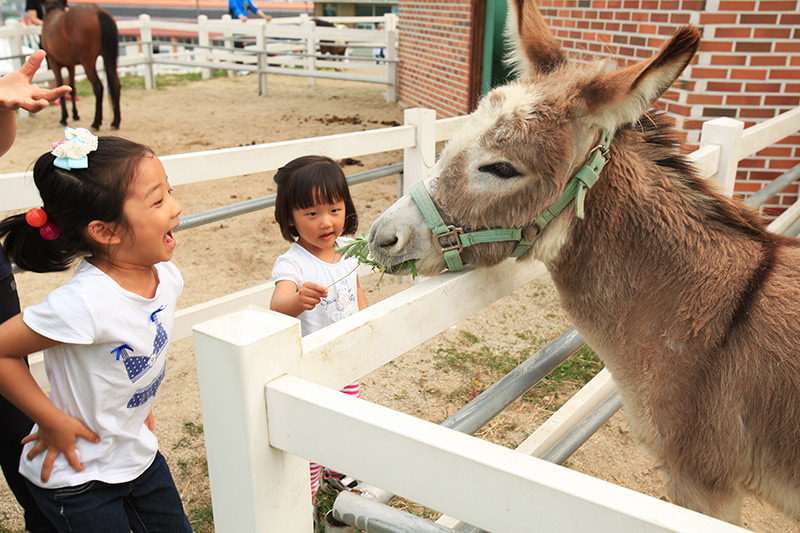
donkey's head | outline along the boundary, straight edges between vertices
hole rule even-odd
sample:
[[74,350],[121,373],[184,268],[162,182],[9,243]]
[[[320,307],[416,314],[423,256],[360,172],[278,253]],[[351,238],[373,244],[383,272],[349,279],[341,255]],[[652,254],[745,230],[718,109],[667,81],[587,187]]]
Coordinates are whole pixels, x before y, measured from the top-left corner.
[[[390,267],[414,258],[421,274],[436,274],[446,267],[457,269],[461,261],[476,266],[491,266],[510,256],[532,255],[546,261],[555,258],[577,213],[581,217],[582,201],[585,177],[602,168],[603,140],[609,140],[619,126],[635,122],[675,80],[691,60],[699,44],[700,30],[690,27],[681,28],[654,58],[608,74],[602,64],[570,64],[550,33],[532,0],[512,0],[506,30],[515,47],[510,57],[520,77],[516,82],[495,89],[485,96],[463,129],[450,140],[431,176],[409,196],[401,198],[372,225],[369,239],[370,249],[376,260]],[[560,216],[551,205],[569,204]],[[582,167],[590,159],[595,168],[587,173]],[[577,191],[578,201],[569,201]],[[602,147],[593,157],[594,147]],[[577,173],[584,178],[572,180]],[[509,231],[486,231],[501,228]]]

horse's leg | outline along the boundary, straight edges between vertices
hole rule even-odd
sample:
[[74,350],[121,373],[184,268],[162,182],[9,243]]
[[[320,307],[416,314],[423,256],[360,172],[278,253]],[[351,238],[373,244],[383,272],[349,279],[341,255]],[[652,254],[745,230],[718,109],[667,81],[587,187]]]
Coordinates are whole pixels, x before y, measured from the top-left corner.
[[[61,69],[61,65],[51,58],[48,58],[48,63],[54,75],[55,79],[56,87],[63,85],[63,79]],[[61,124],[66,126],[68,114],[66,104],[66,94],[60,98],[62,115],[60,123]],[[74,94],[74,85],[71,77],[69,79],[71,85],[73,94]]]
[[[72,66],[67,66],[69,81],[71,89],[72,107],[73,119],[77,121],[79,117],[76,106],[77,94],[75,86],[75,69],[74,65]],[[64,111],[66,114],[66,107]]]
[[96,65],[92,62],[83,64],[86,75],[93,88],[96,101],[95,116],[94,120],[91,126],[94,130],[98,130],[102,122],[103,87],[96,70]]
[[121,87],[119,77],[116,69],[111,69],[107,68],[106,72],[113,109],[113,113],[114,117],[111,126],[114,130],[119,129],[121,119],[120,104],[120,91]]

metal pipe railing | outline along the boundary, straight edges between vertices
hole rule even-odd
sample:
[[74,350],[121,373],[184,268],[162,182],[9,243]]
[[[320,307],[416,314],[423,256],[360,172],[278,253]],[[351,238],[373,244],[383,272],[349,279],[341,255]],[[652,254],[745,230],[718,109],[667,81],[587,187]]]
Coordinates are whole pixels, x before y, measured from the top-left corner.
[[765,186],[755,193],[744,200],[744,204],[753,207],[758,207],[777,194],[787,186],[792,183],[800,177],[800,163]]
[[[183,217],[180,224],[175,231],[188,229],[210,223],[274,206],[276,194],[236,203]],[[355,174],[347,177],[348,184],[353,185],[400,173],[403,169],[403,163],[396,164]]]

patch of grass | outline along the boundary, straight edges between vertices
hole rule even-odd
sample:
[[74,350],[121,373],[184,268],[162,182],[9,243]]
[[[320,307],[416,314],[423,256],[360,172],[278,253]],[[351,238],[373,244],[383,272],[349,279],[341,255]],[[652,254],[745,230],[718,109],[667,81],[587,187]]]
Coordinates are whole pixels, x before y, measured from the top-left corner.
[[[202,73],[198,72],[174,74],[160,74],[155,77],[156,89],[172,86],[180,86],[197,81],[202,81]],[[144,76],[135,75],[120,76],[121,91],[124,92],[131,90],[145,90]],[[90,97],[94,97],[94,92],[87,78],[76,82],[76,92],[80,98]],[[211,75],[214,78],[227,76],[227,72],[220,70],[214,70]],[[107,98],[107,92],[104,90],[104,98]],[[69,83],[66,78],[63,83]]]
[[190,503],[196,504],[189,507],[188,512],[189,521],[193,532],[200,533],[211,533],[214,529],[214,525],[213,510],[210,501],[199,501]]

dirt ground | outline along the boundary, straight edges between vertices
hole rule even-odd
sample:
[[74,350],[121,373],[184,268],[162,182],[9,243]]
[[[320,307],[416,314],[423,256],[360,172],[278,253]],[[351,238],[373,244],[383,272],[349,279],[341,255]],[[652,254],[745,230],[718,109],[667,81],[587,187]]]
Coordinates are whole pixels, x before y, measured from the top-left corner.
[[[363,130],[403,123],[402,107],[384,101],[380,86],[321,80],[314,87],[304,78],[271,76],[267,96],[258,97],[253,75],[179,84],[152,91],[132,89],[122,92],[122,127],[117,134],[150,145],[158,156]],[[502,354],[532,353],[569,326],[551,282],[546,277],[532,283],[362,379],[363,398],[436,422],[442,421],[491,383],[492,373],[473,369],[469,377],[443,355],[482,348]],[[187,281],[178,308],[191,306],[269,279],[273,260],[288,247],[273,220],[271,209],[178,233],[174,261]],[[154,410],[160,447],[169,462],[189,516],[203,530],[210,503],[202,430],[202,419],[191,338],[171,345],[169,369]],[[619,413],[567,462],[568,467],[661,498],[665,497],[654,461],[636,447],[627,429],[623,412]],[[275,192],[270,172],[207,183],[176,187],[175,195],[183,206],[185,215]],[[533,402],[520,400],[480,433],[483,438],[514,447],[567,398],[563,386]],[[29,120],[20,120],[16,145],[0,161],[0,173],[25,170],[55,140],[64,139],[57,108],[49,108]],[[360,231],[367,231],[372,221],[395,200],[397,187],[393,177],[354,186],[352,191],[361,222]],[[65,281],[70,274],[21,274],[17,276],[23,307],[42,301],[48,292]],[[775,512],[755,501],[746,502],[744,526],[758,532],[796,531]],[[19,508],[4,483],[0,487],[0,531],[23,529]],[[396,152],[350,160],[344,168],[346,175],[402,161],[402,153]],[[373,274],[361,278],[369,301],[373,303],[402,289],[389,277],[377,285],[378,276]],[[78,104],[84,119],[72,125],[88,127],[94,107],[91,95]],[[106,125],[111,114],[106,102]]]

